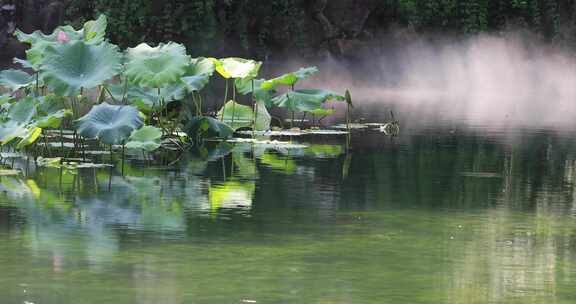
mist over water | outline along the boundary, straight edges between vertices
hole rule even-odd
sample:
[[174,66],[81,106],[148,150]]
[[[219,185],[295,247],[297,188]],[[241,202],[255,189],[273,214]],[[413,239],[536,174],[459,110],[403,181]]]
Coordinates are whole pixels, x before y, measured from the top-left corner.
[[416,113],[439,119],[464,121],[503,127],[507,126],[514,127],[521,126],[565,129],[576,125],[576,59],[568,50],[551,47],[518,36],[508,35],[504,37],[480,36],[457,42],[430,42],[422,39],[396,45],[382,51],[380,55],[347,65],[337,64],[333,62],[323,64],[320,84],[339,91],[346,87],[351,87],[356,103],[366,107],[376,107],[380,105],[391,105],[400,111],[410,111],[412,116]]

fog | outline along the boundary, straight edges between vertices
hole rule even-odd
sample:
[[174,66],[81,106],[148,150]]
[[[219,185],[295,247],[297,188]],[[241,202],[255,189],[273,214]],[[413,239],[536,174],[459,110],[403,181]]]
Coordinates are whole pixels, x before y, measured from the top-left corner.
[[507,35],[503,37],[479,36],[456,42],[433,42],[423,39],[417,39],[372,51],[371,56],[358,56],[347,63],[331,59],[320,64],[322,74],[313,81],[313,85],[321,85],[339,91],[348,88],[352,90],[355,102],[365,108],[391,107],[415,115],[493,125],[549,127],[572,127],[576,121],[576,59],[568,50],[534,42],[524,37]]

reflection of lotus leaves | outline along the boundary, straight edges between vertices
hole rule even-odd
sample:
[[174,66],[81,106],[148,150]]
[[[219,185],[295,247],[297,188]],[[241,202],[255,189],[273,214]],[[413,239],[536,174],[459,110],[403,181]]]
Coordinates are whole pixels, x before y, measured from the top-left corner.
[[209,199],[212,210],[217,210],[221,208],[230,209],[236,209],[238,208],[247,209],[251,208],[255,189],[255,185],[254,182],[245,182],[243,183],[234,181],[230,181],[220,185],[212,185],[209,189]]

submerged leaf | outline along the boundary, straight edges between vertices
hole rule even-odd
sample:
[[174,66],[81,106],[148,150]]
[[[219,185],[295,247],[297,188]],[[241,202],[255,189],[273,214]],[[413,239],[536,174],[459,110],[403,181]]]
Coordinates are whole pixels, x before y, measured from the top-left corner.
[[162,131],[158,128],[151,126],[145,126],[140,129],[133,131],[130,136],[129,141],[126,145],[127,148],[136,149],[140,149],[145,150],[150,152],[155,150],[159,148],[161,144]]
[[95,45],[87,44],[81,41],[77,41],[46,48],[45,57],[39,71],[44,81],[56,94],[69,96],[78,94],[81,88],[89,89],[100,85],[105,81],[120,73],[122,68],[121,57],[116,46],[106,43]]
[[131,81],[138,85],[153,88],[160,88],[176,82],[185,74],[190,60],[183,45],[171,42],[167,44],[161,44],[156,47],[152,47],[145,43],[140,44],[136,47],[127,50],[126,76]]
[[101,104],[93,107],[90,112],[77,121],[77,130],[80,135],[87,138],[95,138],[100,139],[102,143],[110,145],[117,144],[122,144],[130,135],[133,131],[142,127],[144,123],[139,111],[135,107],[129,106],[124,106],[110,105],[106,103]]

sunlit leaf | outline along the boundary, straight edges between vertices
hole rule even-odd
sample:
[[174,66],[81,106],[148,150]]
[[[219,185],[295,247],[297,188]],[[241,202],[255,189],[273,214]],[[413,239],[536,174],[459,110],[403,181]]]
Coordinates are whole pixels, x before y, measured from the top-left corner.
[[227,138],[231,136],[234,132],[232,128],[226,124],[212,117],[204,116],[200,116],[198,117],[194,117],[185,127],[185,131],[191,138],[195,138],[199,137],[204,138]]
[[269,90],[275,88],[280,85],[290,86],[294,86],[298,81],[306,79],[314,74],[318,73],[317,67],[308,67],[306,68],[302,68],[295,72],[285,74],[280,76],[276,78],[265,81],[261,84],[261,88]]
[[259,72],[262,63],[253,60],[238,58],[231,57],[231,58],[218,59],[214,58],[209,58],[213,63],[217,72],[223,77],[227,79],[230,78],[256,78]]

